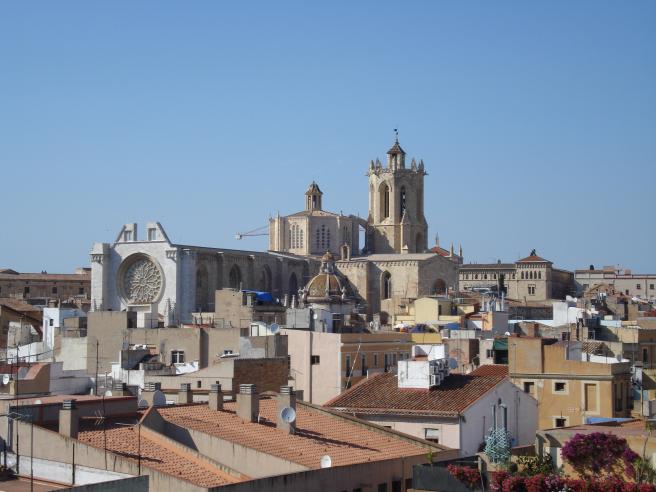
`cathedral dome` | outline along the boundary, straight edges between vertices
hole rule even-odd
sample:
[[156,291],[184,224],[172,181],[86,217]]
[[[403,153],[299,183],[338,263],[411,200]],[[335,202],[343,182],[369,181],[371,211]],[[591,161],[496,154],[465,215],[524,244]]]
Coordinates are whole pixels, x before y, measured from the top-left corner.
[[323,256],[321,260],[322,262],[320,272],[308,282],[304,289],[304,296],[306,301],[311,302],[340,302],[345,300],[350,297],[350,291],[347,280],[339,274],[335,268],[335,259],[331,252],[327,251]]

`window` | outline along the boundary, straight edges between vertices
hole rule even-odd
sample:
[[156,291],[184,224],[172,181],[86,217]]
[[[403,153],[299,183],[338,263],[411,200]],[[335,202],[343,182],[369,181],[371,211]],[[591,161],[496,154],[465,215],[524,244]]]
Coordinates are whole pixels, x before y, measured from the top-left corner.
[[171,362],[174,364],[179,363],[183,363],[185,362],[184,351],[180,350],[174,350],[172,351],[171,352]]
[[567,392],[566,391],[566,383],[564,382],[555,382],[554,385],[554,392],[561,393]]
[[381,207],[381,219],[388,218],[390,213],[390,199],[389,201],[390,190],[387,184],[383,184],[380,191]]
[[440,434],[440,430],[436,428],[425,428],[424,431],[424,439],[432,442],[439,443]]
[[570,333],[568,332],[562,332],[561,335],[561,340],[564,341],[569,341],[570,339]]
[[584,384],[584,407],[585,411],[590,412],[597,412],[597,384]]
[[489,358],[493,358],[494,354],[494,353],[493,349],[487,349],[486,352],[486,357]]
[[51,293],[53,294],[57,294],[58,293],[58,289],[57,286],[53,286],[51,289]]
[[532,284],[528,286],[528,294],[531,295],[535,295],[536,286],[533,284]]
[[484,280],[487,280],[488,276],[487,274],[484,274],[483,277]]
[[392,297],[392,293],[391,274],[388,272],[384,272],[382,276],[382,287],[383,299],[388,299]]
[[367,361],[366,354],[362,354],[361,357],[361,368],[362,376],[366,376],[367,374],[368,367],[367,366]]
[[406,192],[405,187],[401,187],[400,198],[400,212],[399,217],[401,220],[403,216],[406,209]]
[[626,289],[625,291],[625,295],[629,295],[629,289]]
[[318,355],[312,355],[311,358],[311,363],[312,365],[316,365],[320,364],[320,356]]
[[654,290],[654,284],[652,284],[654,283],[650,284],[649,288],[650,290]]
[[387,492],[387,483],[380,483],[379,485],[378,483],[377,491],[380,492]]
[[636,290],[641,290],[641,284],[637,283],[639,284],[636,284]]
[[350,354],[346,354],[345,359],[345,371],[346,377],[350,377],[351,375],[351,356]]
[[124,231],[124,241],[127,242],[132,241],[132,231],[130,230],[126,230],[128,231]]
[[539,279],[543,278],[541,277],[541,273],[539,270],[538,275],[538,279]]
[[647,365],[648,363],[649,358],[648,355],[648,350],[647,348],[643,348],[642,355],[642,360],[644,365]]
[[555,427],[559,428],[566,427],[567,423],[567,418],[563,417],[559,417],[561,418],[555,418]]
[[392,481],[392,492],[401,492],[401,481],[399,480],[394,480],[396,481]]
[[385,353],[384,356],[384,372],[388,372],[389,368],[391,365],[391,354]]
[[149,228],[147,234],[149,242],[150,241],[155,241],[157,238],[157,230],[154,228]]
[[79,295],[83,295],[84,293],[84,287],[79,287],[78,292]]
[[30,288],[29,286],[25,286],[24,289],[24,294],[26,295],[30,293]]
[[49,321],[49,326],[51,326],[51,328],[54,324],[54,319],[50,318]]
[[533,395],[534,393],[535,384],[536,383],[527,381],[528,382],[524,382],[524,391],[525,393]]
[[373,365],[376,369],[378,366],[378,353],[374,353],[373,356]]
[[202,382],[201,380],[197,380],[197,388],[201,389],[200,388],[202,387]]

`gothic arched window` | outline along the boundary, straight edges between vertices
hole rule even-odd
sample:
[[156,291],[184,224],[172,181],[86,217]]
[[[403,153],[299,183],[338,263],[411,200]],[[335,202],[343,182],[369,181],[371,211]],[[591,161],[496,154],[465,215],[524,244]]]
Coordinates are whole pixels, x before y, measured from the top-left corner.
[[381,219],[388,218],[390,213],[390,199],[389,201],[390,189],[387,184],[383,184],[380,190],[381,212]]
[[388,272],[384,272],[381,277],[381,291],[383,299],[388,299],[392,297],[392,291],[391,274]]
[[403,216],[403,215],[406,209],[406,192],[405,187],[401,187],[400,198],[400,202],[399,221]]

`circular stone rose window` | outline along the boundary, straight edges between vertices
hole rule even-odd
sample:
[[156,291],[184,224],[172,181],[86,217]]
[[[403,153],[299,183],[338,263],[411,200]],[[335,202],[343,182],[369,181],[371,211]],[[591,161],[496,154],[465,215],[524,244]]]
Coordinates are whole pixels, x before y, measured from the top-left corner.
[[155,302],[159,296],[162,288],[162,274],[160,269],[153,260],[144,256],[140,256],[127,264],[121,277],[121,282],[122,292],[127,302],[133,304],[145,304]]

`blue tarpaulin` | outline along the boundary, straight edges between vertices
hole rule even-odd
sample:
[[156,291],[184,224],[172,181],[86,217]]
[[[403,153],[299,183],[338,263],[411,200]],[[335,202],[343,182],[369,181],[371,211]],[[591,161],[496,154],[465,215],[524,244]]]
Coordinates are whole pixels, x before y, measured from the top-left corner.
[[256,295],[256,299],[259,301],[264,302],[273,302],[274,300],[272,295],[268,292],[261,291],[247,290],[242,291],[248,293],[253,293]]
[[608,423],[609,422],[623,422],[628,421],[633,419],[630,418],[615,418],[593,417],[586,417],[586,424]]

